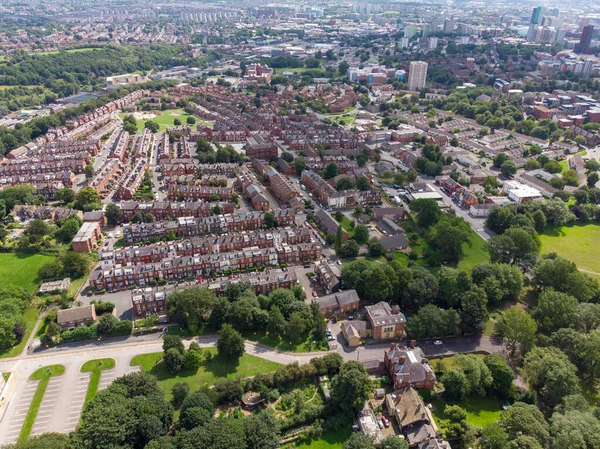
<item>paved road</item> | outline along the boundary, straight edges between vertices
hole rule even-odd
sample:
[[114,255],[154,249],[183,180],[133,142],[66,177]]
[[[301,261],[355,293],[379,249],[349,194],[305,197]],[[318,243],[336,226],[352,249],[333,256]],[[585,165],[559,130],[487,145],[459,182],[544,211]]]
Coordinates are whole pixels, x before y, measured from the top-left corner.
[[[32,399],[37,383],[28,380],[29,376],[38,368],[51,364],[64,364],[66,373],[52,380],[48,398],[53,400],[44,400],[39,416],[34,427],[34,433],[40,433],[46,431],[67,432],[73,429],[79,418],[89,377],[79,372],[81,365],[91,359],[110,357],[116,359],[116,368],[103,374],[99,388],[105,388],[114,378],[140,369],[129,365],[135,355],[162,351],[162,341],[158,334],[105,341],[92,341],[73,343],[55,348],[30,351],[12,359],[0,360],[0,371],[16,370],[19,376],[15,389],[4,417],[0,423],[0,444],[15,442]],[[451,339],[440,346],[436,346],[429,342],[419,342],[427,356],[444,355],[459,352],[483,351],[497,353],[504,352],[503,346],[487,337]],[[245,342],[246,353],[279,363],[286,364],[296,362],[306,364],[313,358],[326,353],[286,353],[252,342]],[[339,334],[337,348],[332,350],[340,353],[345,360],[383,360],[383,354],[390,344],[377,344],[351,349],[344,346]],[[217,336],[207,336],[194,339],[203,347],[215,347],[217,340]],[[186,346],[192,341],[188,339]]]

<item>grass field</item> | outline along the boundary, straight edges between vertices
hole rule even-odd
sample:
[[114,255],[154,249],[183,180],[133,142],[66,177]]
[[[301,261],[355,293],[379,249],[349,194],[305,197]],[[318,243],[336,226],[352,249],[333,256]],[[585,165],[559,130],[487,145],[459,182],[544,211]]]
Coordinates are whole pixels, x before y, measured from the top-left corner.
[[51,365],[39,369],[30,376],[30,380],[40,380],[23,425],[18,440],[19,444],[25,442],[29,436],[33,427],[38,411],[44,396],[45,391],[51,377],[63,375],[65,368],[63,365]]
[[33,292],[39,287],[40,280],[38,276],[38,270],[43,265],[54,261],[56,257],[38,254],[29,255],[18,253],[0,253],[0,279],[4,282],[19,286]]
[[[157,116],[151,120],[161,125],[159,131],[163,131],[170,127],[174,126],[174,120],[177,119],[181,120],[182,125],[185,127],[187,118],[191,116],[182,109],[173,109],[175,110],[159,111],[153,111],[151,112]],[[144,129],[145,124],[145,120],[137,120],[136,123],[138,133]],[[193,126],[197,124],[202,123],[208,126],[212,126],[196,117],[196,122]],[[118,115],[122,118],[129,114],[122,113]]]
[[600,245],[600,224],[596,223],[582,225],[575,224],[545,231],[540,237],[542,245],[541,254],[555,252],[560,256],[570,260],[577,264],[578,268],[596,276],[600,280],[600,260],[598,257],[597,250]]
[[284,68],[276,68],[275,70],[276,74],[282,74],[285,72],[289,72],[299,74],[301,74],[307,71],[315,70],[319,70],[320,68],[313,69],[302,67],[296,68],[290,67],[286,67]]
[[479,235],[473,232],[469,243],[463,243],[463,250],[464,254],[462,259],[458,262],[458,268],[466,271],[471,272],[474,266],[480,264],[484,264],[489,262],[489,254],[484,249],[485,242]]
[[141,366],[143,371],[149,372],[157,377],[160,388],[165,392],[167,400],[171,400],[171,389],[176,382],[187,382],[192,392],[205,385],[213,385],[218,378],[226,378],[248,377],[274,371],[283,365],[260,358],[246,354],[241,357],[237,366],[233,361],[224,359],[216,355],[216,348],[205,348],[202,352],[211,352],[214,357],[196,371],[183,370],[176,375],[171,375],[162,361],[163,352],[139,355],[131,359],[131,366]]
[[91,360],[83,364],[80,371],[83,372],[91,372],[90,380],[84,402],[84,409],[86,404],[94,398],[97,393],[102,371],[112,369],[115,367],[116,363],[115,359],[111,358],[106,358],[102,359],[97,359]]
[[326,341],[318,342],[314,345],[312,343],[313,339],[309,336],[302,342],[296,345],[282,339],[276,339],[262,332],[243,335],[246,339],[260,343],[283,351],[292,352],[303,353],[315,351],[325,351],[329,350],[329,346]]
[[[449,357],[431,358],[429,359],[431,363],[434,367],[438,365],[437,364],[441,362],[446,369],[453,369],[454,367],[454,356],[447,356]],[[485,354],[474,354],[477,358],[481,359],[485,358]]]
[[467,414],[467,420],[472,426],[482,427],[495,422],[499,419],[502,408],[502,400],[491,396],[469,398],[460,403],[453,403],[434,397],[427,389],[418,391],[426,403],[431,403],[434,408],[432,414],[438,426],[442,429],[446,426],[446,418],[444,412],[446,405],[458,405],[466,410]]

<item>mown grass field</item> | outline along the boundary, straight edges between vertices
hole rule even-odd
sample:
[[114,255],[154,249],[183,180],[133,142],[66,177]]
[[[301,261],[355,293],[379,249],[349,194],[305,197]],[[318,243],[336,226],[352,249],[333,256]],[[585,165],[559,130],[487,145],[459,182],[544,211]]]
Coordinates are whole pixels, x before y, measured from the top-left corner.
[[469,242],[462,245],[464,254],[458,265],[459,269],[471,272],[475,265],[489,263],[489,254],[484,249],[485,241],[479,235],[474,232],[473,231]]
[[4,283],[9,283],[26,289],[32,292],[36,291],[41,281],[38,276],[39,269],[42,265],[53,262],[56,257],[39,254],[5,253],[0,253],[0,281]]
[[244,354],[240,359],[238,365],[233,361],[217,356],[216,348],[204,348],[203,352],[212,352],[213,358],[195,371],[183,370],[176,375],[170,374],[162,360],[163,352],[139,355],[133,358],[130,363],[131,366],[141,366],[143,371],[149,372],[157,377],[159,386],[165,393],[168,400],[172,398],[171,391],[174,384],[180,382],[187,382],[192,392],[206,385],[213,385],[218,378],[226,378],[249,377],[257,374],[271,372],[281,367],[283,365],[250,355]]
[[577,264],[578,268],[595,276],[600,280],[600,259],[597,252],[600,245],[600,224],[596,223],[591,223],[587,224],[575,224],[547,230],[539,236],[542,245],[541,252],[543,254],[555,252],[560,256],[572,261]]

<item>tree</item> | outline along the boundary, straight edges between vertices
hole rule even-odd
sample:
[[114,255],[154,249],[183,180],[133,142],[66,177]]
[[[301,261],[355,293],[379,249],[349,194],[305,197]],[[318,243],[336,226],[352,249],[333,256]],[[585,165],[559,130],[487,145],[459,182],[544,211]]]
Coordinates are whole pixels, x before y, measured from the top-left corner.
[[512,356],[519,349],[524,356],[532,347],[537,329],[537,324],[533,318],[526,312],[520,308],[512,307],[503,312],[495,327],[498,334],[505,342]]
[[173,385],[171,392],[172,392],[173,400],[175,407],[180,407],[190,391],[189,385],[185,382],[178,382]]
[[543,288],[553,288],[558,291],[570,294],[575,297],[580,301],[590,301],[594,296],[598,288],[597,282],[579,271],[574,263],[565,259],[558,257],[548,256],[537,262],[532,271],[535,276],[537,283]]
[[596,186],[596,185],[600,179],[600,175],[598,173],[594,172],[592,173],[590,173],[587,178],[587,185],[592,188]]
[[244,429],[246,436],[247,449],[258,449],[275,448],[279,447],[281,438],[280,431],[280,423],[275,417],[272,410],[264,410],[246,417],[244,420]]
[[90,260],[88,256],[82,253],[77,253],[70,251],[64,254],[61,258],[60,261],[63,267],[63,273],[70,276],[73,278],[78,278],[83,276],[87,274],[89,269],[90,264]]
[[180,410],[182,414],[187,410],[193,408],[200,408],[206,410],[209,414],[209,416],[213,416],[215,407],[213,403],[208,396],[205,391],[201,390],[196,390],[186,396],[182,403]]
[[441,380],[445,388],[445,397],[449,400],[458,402],[462,402],[466,398],[468,391],[468,381],[466,376],[461,370],[447,370],[442,376]]
[[244,340],[240,333],[235,330],[230,324],[224,324],[221,328],[220,335],[217,346],[219,356],[237,361],[245,351]]
[[[552,437],[552,447],[570,449],[599,447],[600,443],[600,422],[590,411],[569,410],[564,413],[556,412],[552,415],[551,421]],[[581,396],[579,399],[586,401]]]
[[380,240],[375,237],[374,237],[369,240],[369,247],[368,251],[370,257],[377,258],[385,254],[386,253],[386,249],[382,242]]
[[62,188],[55,191],[55,199],[58,201],[62,202],[63,204],[67,204],[72,202],[75,201],[75,197],[76,197],[75,193],[72,189],[68,188]]
[[95,172],[92,164],[89,164],[85,166],[85,175],[86,179],[90,179],[93,178]]
[[105,214],[107,221],[108,225],[116,225],[120,224],[123,213],[120,207],[113,203],[109,203],[106,207]]
[[544,418],[542,413],[537,406],[520,402],[516,402],[504,410],[500,415],[499,424],[509,434],[509,439],[513,440],[522,435],[534,437],[543,447],[549,438],[549,427]]
[[119,321],[116,317],[111,314],[108,314],[101,316],[96,325],[96,331],[98,335],[105,336],[110,335]]
[[341,368],[339,374],[332,379],[332,396],[342,411],[349,416],[354,416],[363,409],[365,403],[371,393],[371,383],[368,374],[363,365],[355,361],[348,361]]
[[533,262],[539,250],[539,240],[530,233],[523,229],[517,228],[512,228],[507,230],[504,234],[493,237],[489,240],[486,246],[490,254],[490,260],[494,263],[498,262],[503,263],[525,264],[529,264]]
[[157,123],[151,120],[149,120],[145,122],[144,127],[154,133],[158,132],[160,128],[160,125]]
[[512,383],[515,376],[511,368],[504,357],[498,354],[489,354],[484,358],[484,362],[490,373],[493,381],[489,388],[496,393],[499,397],[509,399],[512,388]]
[[271,212],[266,212],[264,216],[264,220],[266,228],[270,229],[276,226],[276,222],[275,215]]
[[469,224],[461,217],[449,214],[444,214],[435,225],[431,227],[429,239],[432,244],[437,250],[443,262],[457,263],[460,259],[463,253],[462,247],[464,243],[468,242],[471,236],[472,230]]
[[186,123],[189,125],[192,125],[196,123],[196,118],[192,116],[188,116],[186,119]]
[[31,243],[34,244],[42,241],[45,236],[50,234],[50,228],[48,224],[44,221],[40,219],[35,219],[30,222],[25,231],[24,234],[28,236]]
[[220,379],[215,382],[214,389],[217,399],[217,403],[229,403],[240,400],[244,392],[244,390],[241,384],[239,379]]
[[479,447],[482,449],[507,449],[508,440],[508,434],[498,423],[492,423],[485,426],[482,430],[481,435],[479,439]]
[[213,292],[207,289],[196,287],[189,287],[182,290],[177,290],[168,295],[167,308],[167,315],[169,319],[192,331],[200,329],[201,325],[207,320],[213,305],[215,304],[215,296]]
[[503,162],[501,167],[500,170],[503,176],[510,179],[516,174],[517,170],[516,164],[512,161],[510,160],[506,160],[508,161]]
[[179,118],[175,118],[173,123],[175,127],[176,126],[181,126],[182,124],[181,120]]
[[359,177],[356,182],[356,186],[358,190],[362,191],[366,191],[370,190],[370,185],[368,179],[364,177]]
[[357,257],[359,253],[360,249],[359,244],[354,240],[347,240],[342,246],[339,252],[340,257],[345,258],[350,258]]
[[338,72],[341,76],[345,76],[349,68],[349,64],[346,61],[342,60],[338,65]]
[[500,169],[504,162],[505,162],[509,160],[509,157],[504,153],[500,153],[494,158],[493,162],[493,166],[499,169]]
[[384,301],[390,299],[393,294],[393,286],[390,278],[382,266],[376,265],[371,268],[366,275],[364,281],[364,289],[363,296],[367,299],[374,302]]
[[281,337],[285,334],[286,328],[286,322],[284,317],[280,310],[278,306],[272,306],[269,314],[269,318],[268,325],[267,329],[270,335],[276,339]]
[[373,449],[374,447],[372,438],[366,436],[361,433],[352,433],[348,439],[343,443],[342,449]]
[[183,366],[184,358],[181,352],[174,348],[170,348],[165,352],[164,357],[164,361],[167,368],[173,375],[179,372]]
[[465,293],[462,297],[460,314],[461,320],[461,327],[464,334],[480,334],[484,329],[489,316],[487,309],[487,298],[485,292],[482,288],[475,287],[470,291]]
[[64,243],[70,243],[80,229],[80,222],[76,219],[67,219],[63,224],[55,233],[55,237],[60,241]]
[[300,157],[297,157],[294,161],[293,166],[296,173],[296,174],[300,175],[306,168],[306,164],[304,159]]
[[467,411],[457,405],[445,405],[444,414],[448,421],[445,433],[447,439],[452,440],[462,440],[467,434],[469,430],[469,426],[467,420]]
[[296,312],[292,313],[288,322],[286,326],[286,338],[294,344],[299,344],[304,338],[307,326],[304,318],[301,313]]
[[501,234],[513,224],[516,218],[516,210],[515,206],[511,205],[500,207],[493,207],[490,211],[488,217],[486,221],[486,225],[493,231],[498,234]]
[[369,230],[367,226],[363,224],[359,224],[355,226],[354,231],[354,239],[358,242],[366,242],[369,238]]
[[102,205],[101,205],[98,193],[93,187],[88,186],[83,188],[77,193],[75,203],[75,208],[82,210],[88,210],[101,209]]
[[183,357],[183,366],[188,370],[192,371],[196,370],[201,366],[202,362],[202,350],[197,350],[191,349],[186,351]]
[[407,330],[411,338],[431,338],[457,335],[460,320],[458,312],[454,309],[444,310],[432,304],[430,304],[423,307],[407,321]]
[[212,417],[208,410],[204,409],[200,407],[191,407],[182,412],[180,416],[180,424],[182,428],[188,430],[192,430],[205,424],[210,421]]
[[440,209],[436,201],[432,199],[418,199],[411,202],[411,210],[418,214],[417,220],[419,225],[427,227],[431,226],[438,222],[441,215]]
[[338,166],[336,163],[332,162],[325,167],[324,178],[327,179],[334,178],[332,177],[338,176],[339,172]]
[[523,363],[522,374],[524,379],[530,388],[538,391],[540,399],[549,407],[554,407],[560,403],[565,396],[579,394],[580,390],[580,385],[576,373],[576,367],[570,362],[568,358],[563,352],[556,348],[548,348],[536,347],[526,356]]
[[399,438],[397,435],[387,435],[381,442],[381,449],[409,449],[408,442],[404,439]]
[[542,292],[538,299],[538,304],[533,311],[532,314],[538,324],[541,331],[545,333],[549,334],[561,328],[571,327],[574,324],[576,315],[576,308],[578,303],[577,299],[567,294],[554,291],[550,289]]

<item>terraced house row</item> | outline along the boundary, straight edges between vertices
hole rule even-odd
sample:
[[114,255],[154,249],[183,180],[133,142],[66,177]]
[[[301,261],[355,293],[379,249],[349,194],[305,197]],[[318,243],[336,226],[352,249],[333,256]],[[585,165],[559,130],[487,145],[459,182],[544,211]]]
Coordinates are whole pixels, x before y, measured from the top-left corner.
[[89,278],[90,286],[93,290],[118,290],[134,286],[141,286],[150,285],[163,280],[171,281],[181,279],[212,277],[223,272],[265,267],[272,267],[284,265],[296,265],[318,259],[322,253],[321,245],[317,243],[305,243],[296,245],[283,244],[270,248],[251,247],[241,251],[193,256],[172,257],[159,262],[134,264],[130,265],[117,265],[108,269],[99,268],[91,273]]
[[[208,288],[220,296],[224,294],[225,290],[230,283],[248,282],[257,295],[262,294],[267,294],[271,291],[280,288],[289,289],[298,283],[297,276],[293,268],[288,270],[278,269],[266,269],[262,271],[220,277],[213,280],[201,279],[197,280],[197,285],[204,288]],[[145,287],[132,290],[132,302],[134,319],[143,318],[155,314],[163,314],[166,309],[167,297],[165,291],[150,287]]]
[[[211,234],[217,234],[265,228],[265,213],[258,211],[249,211],[232,214],[228,214],[201,218],[187,217],[182,217],[172,221],[162,221],[151,223],[128,224],[123,227],[123,235],[126,246],[142,242],[146,243],[167,239],[170,235],[176,237],[190,237]],[[277,225],[281,227],[295,225],[295,213],[290,209],[281,209],[273,211]]]
[[135,263],[141,263],[158,262],[168,257],[201,255],[237,251],[252,247],[269,248],[284,244],[292,245],[303,243],[315,243],[311,231],[306,228],[287,228],[282,230],[264,231],[254,231],[216,236],[198,237],[172,242],[161,242],[143,246],[131,247],[103,252],[101,256],[101,265],[106,268],[118,264],[123,265]]
[[213,215],[213,211],[218,206],[221,213],[227,214],[235,212],[233,203],[200,201],[190,202],[180,202],[158,201],[145,203],[134,201],[125,201],[121,203],[121,209],[123,213],[121,219],[122,223],[127,223],[131,222],[135,214],[139,212],[143,215],[152,214],[156,220],[161,220],[178,218],[183,217],[206,217]]

